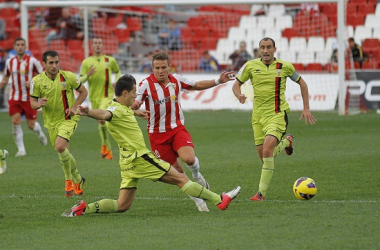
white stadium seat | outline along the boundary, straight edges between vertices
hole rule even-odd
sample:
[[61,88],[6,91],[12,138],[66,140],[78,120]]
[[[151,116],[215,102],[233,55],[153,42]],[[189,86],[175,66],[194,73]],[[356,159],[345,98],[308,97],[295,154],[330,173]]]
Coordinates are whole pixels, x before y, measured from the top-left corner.
[[325,41],[323,37],[309,37],[307,47],[307,51],[310,52],[315,52],[324,51],[325,49]]
[[354,30],[353,26],[349,25],[347,27],[347,31],[348,37],[354,37]]
[[279,59],[291,62],[291,63],[295,63],[296,61],[296,52],[294,51],[283,51],[279,52],[279,56],[278,54]]
[[307,46],[306,38],[302,37],[293,37],[290,39],[289,46],[289,50],[298,52],[299,51],[305,51]]
[[332,53],[332,52],[335,48],[335,46],[338,46],[337,38],[333,37],[329,37],[326,39],[325,50],[326,51],[330,53]]
[[380,16],[380,3],[377,3],[375,13],[376,16]]
[[244,28],[256,28],[257,26],[257,18],[253,16],[242,16],[240,20],[239,27]]
[[319,51],[321,52],[316,52],[316,57],[315,61],[316,63],[320,63],[324,65],[330,62],[331,57],[332,53],[333,52],[327,51]]
[[305,65],[310,63],[314,63],[315,61],[315,59],[314,52],[304,51],[299,51],[298,54],[296,63],[301,63]]
[[372,38],[372,28],[361,26],[363,25],[360,25],[356,26],[354,38],[356,43],[360,45],[362,45],[362,42],[367,38]]
[[274,17],[268,16],[259,16],[260,17],[257,17],[258,22],[256,26],[264,29],[273,29],[275,26]]
[[264,37],[269,37],[275,40],[275,41],[281,38],[282,37],[282,33],[281,30],[273,29],[269,29],[271,30],[266,30],[264,33]]
[[366,17],[364,26],[367,27],[371,28],[380,27],[380,16],[377,16],[372,14],[368,14]]
[[280,16],[284,14],[285,14],[285,5],[281,4],[271,4],[270,6],[269,4],[268,16]]
[[260,41],[263,37],[263,30],[260,28],[256,28],[254,29],[247,29],[247,33],[246,40],[251,42],[252,44],[252,41]]
[[288,39],[283,37],[284,38],[281,38],[277,40],[275,40],[277,51],[280,52],[288,51],[289,47],[289,44]]
[[374,27],[373,34],[372,38],[376,38],[380,40],[380,27],[376,27],[375,29]]
[[284,16],[280,16],[276,17],[275,23],[276,25],[276,29],[284,30],[286,28],[292,28],[293,26],[293,21],[292,16],[288,15],[282,15]]
[[229,40],[234,40],[238,39],[245,40],[246,38],[246,30],[242,28],[238,27],[232,27],[229,29],[228,36]]

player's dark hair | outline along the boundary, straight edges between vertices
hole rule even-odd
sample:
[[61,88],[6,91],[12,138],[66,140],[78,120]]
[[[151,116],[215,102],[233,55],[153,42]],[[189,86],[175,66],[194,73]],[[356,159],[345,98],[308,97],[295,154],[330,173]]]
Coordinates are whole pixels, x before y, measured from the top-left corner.
[[20,37],[16,38],[15,37],[13,44],[13,45],[17,44],[15,43],[19,41],[24,41],[25,44],[26,42],[27,41],[23,38]]
[[273,44],[273,47],[277,47],[275,45],[275,41],[271,38],[269,37],[265,37],[261,39],[259,43],[259,47],[262,41],[266,41],[270,40]]
[[48,56],[53,57],[59,56],[58,52],[53,50],[48,50],[44,52],[42,56],[43,63],[44,62],[46,63],[47,62],[47,58]]
[[347,40],[350,42],[355,42],[354,38],[352,37],[351,37]]
[[129,74],[124,74],[126,75],[121,76],[116,83],[115,88],[115,95],[117,96],[121,96],[123,91],[126,90],[129,92],[133,89],[133,85],[136,85],[136,81],[134,77],[133,76]]
[[153,66],[153,62],[157,60],[158,61],[165,61],[165,59],[168,63],[168,65],[170,64],[169,60],[169,56],[164,52],[159,52],[153,55],[152,64]]

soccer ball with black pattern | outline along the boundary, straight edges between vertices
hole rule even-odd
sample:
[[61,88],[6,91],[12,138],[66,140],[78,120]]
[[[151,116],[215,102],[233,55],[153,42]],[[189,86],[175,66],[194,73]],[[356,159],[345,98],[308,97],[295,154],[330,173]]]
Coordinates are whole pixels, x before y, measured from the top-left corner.
[[317,192],[317,187],[313,179],[312,179],[308,177],[302,177],[298,179],[297,179],[294,184],[293,187],[293,191],[296,197],[297,198],[301,200],[309,200],[314,197]]

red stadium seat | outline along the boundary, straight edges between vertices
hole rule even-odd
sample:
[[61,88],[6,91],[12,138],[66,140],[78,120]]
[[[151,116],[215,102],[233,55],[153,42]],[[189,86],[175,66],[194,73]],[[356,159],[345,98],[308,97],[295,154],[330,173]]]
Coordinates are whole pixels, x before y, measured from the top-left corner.
[[294,19],[293,26],[294,29],[304,28],[310,26],[310,22],[311,20],[309,15],[308,14],[300,13],[299,15],[298,13]]
[[83,41],[81,40],[77,40],[71,39],[73,40],[68,40],[67,43],[67,47],[71,50],[83,50]]
[[348,2],[346,8],[347,18],[350,14],[351,15],[355,16],[357,13],[357,5],[355,4],[351,4],[353,3]]
[[130,33],[128,29],[115,29],[113,32],[116,37],[117,37],[119,42],[122,43],[129,42],[130,38]]
[[127,26],[128,30],[133,31],[138,31],[142,30],[142,22],[140,18],[139,18],[129,17],[131,18],[127,18]]
[[296,71],[304,71],[305,69],[304,65],[301,63],[293,63],[293,65]]
[[296,37],[300,36],[299,33],[300,32],[296,29],[291,28],[288,28],[284,29],[284,30],[282,34],[282,36],[288,39],[293,38],[291,37]]
[[15,17],[16,13],[15,9],[13,8],[4,8],[0,9],[0,15],[3,17]]
[[365,20],[365,15],[357,13],[358,14],[349,14],[347,17],[347,25],[350,25],[354,27],[354,28],[359,25],[363,25]]
[[375,8],[374,5],[370,5],[364,4],[366,5],[359,5],[358,8],[358,14],[364,15],[371,14],[375,12]]
[[306,66],[306,71],[322,71],[323,69],[323,68],[322,64],[318,63],[311,63]]
[[187,25],[188,23],[188,27],[195,28],[199,28],[203,27],[204,23],[204,21],[202,17],[201,18],[197,17],[192,17],[188,20]]
[[362,69],[376,69],[376,61],[374,60],[369,60],[365,62],[364,61]]

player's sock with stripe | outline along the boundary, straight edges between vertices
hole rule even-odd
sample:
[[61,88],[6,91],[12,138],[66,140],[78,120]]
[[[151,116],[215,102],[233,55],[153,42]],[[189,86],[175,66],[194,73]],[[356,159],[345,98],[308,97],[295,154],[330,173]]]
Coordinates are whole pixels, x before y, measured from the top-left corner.
[[201,175],[199,171],[200,166],[199,165],[199,161],[197,157],[195,157],[195,163],[192,165],[187,165],[188,169],[192,172],[192,175],[193,179],[197,179],[201,177]]
[[268,188],[273,175],[274,165],[274,158],[272,157],[268,158],[263,158],[263,164],[261,176],[259,186],[259,190],[264,197]]
[[205,200],[207,200],[211,202],[216,205],[220,203],[221,201],[221,196],[209,190],[208,190],[197,183],[194,182],[189,180],[181,189],[183,192],[193,197],[199,198]]
[[25,152],[25,148],[23,140],[23,131],[21,127],[21,125],[13,125],[13,134],[14,140],[19,151]]
[[69,151],[70,157],[70,168],[73,179],[75,183],[80,183],[82,179],[82,177],[79,172],[76,165],[76,161],[75,159]]
[[290,146],[290,144],[289,140],[285,139],[281,140],[279,144],[275,147],[273,154],[273,157],[276,157],[279,153],[285,149],[285,148]]
[[36,121],[35,124],[33,131],[38,135],[36,136],[41,136],[43,134],[42,131],[40,124]]
[[93,203],[88,204],[87,207],[85,211],[86,214],[91,213],[107,213],[116,212],[118,211],[118,207],[117,200],[108,199],[104,199]]
[[71,170],[71,163],[70,161],[71,155],[67,148],[61,153],[58,153],[61,164],[65,175],[65,179],[67,180],[71,180],[72,179]]

